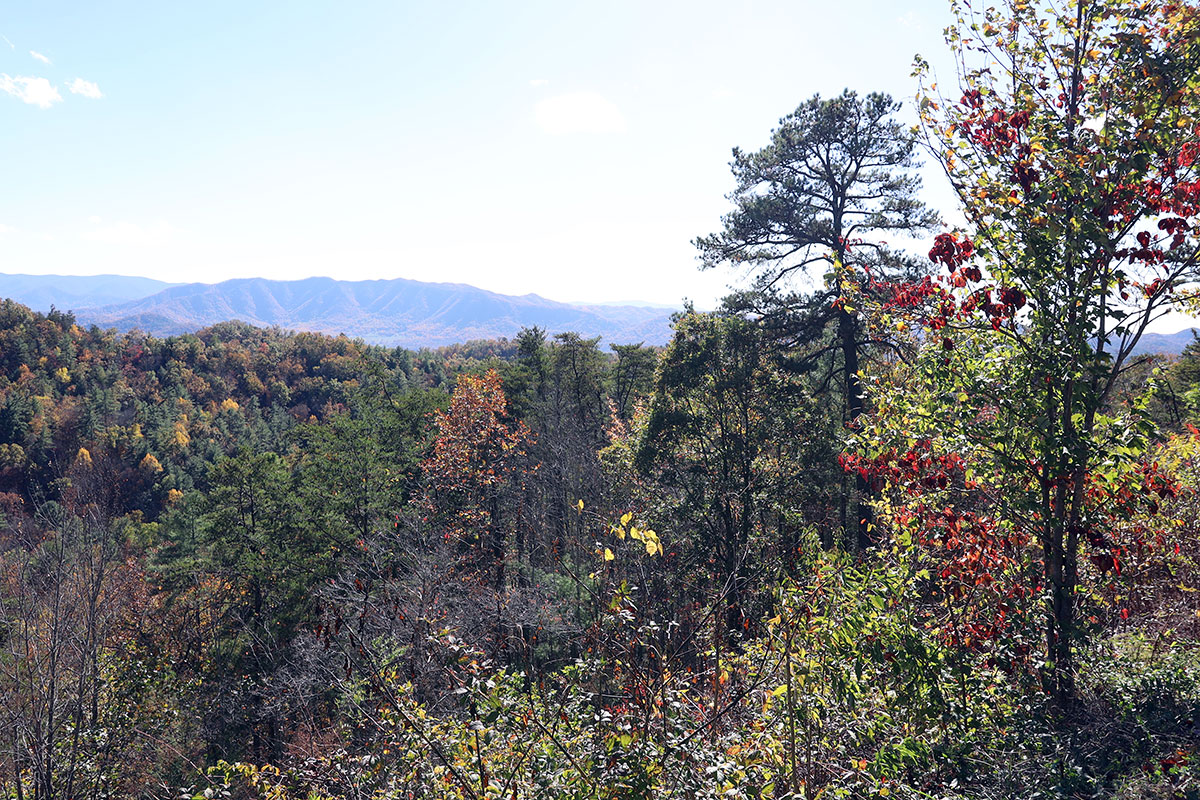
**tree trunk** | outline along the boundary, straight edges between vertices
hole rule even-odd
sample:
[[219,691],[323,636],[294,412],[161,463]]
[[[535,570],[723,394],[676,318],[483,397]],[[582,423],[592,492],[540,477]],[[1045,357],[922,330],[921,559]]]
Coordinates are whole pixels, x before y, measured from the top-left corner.
[[[863,388],[859,378],[859,357],[857,339],[857,323],[854,317],[844,309],[838,308],[838,328],[845,374],[846,425],[853,428],[864,410]],[[870,489],[865,479],[860,475],[856,476],[854,496],[846,502],[853,515],[847,531],[856,530],[857,547],[862,551],[874,545],[874,538],[871,534],[871,508],[865,501]]]

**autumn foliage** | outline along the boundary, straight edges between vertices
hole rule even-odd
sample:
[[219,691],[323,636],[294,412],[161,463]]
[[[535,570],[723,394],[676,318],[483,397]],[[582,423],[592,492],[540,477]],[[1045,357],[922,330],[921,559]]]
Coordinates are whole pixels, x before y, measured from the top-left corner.
[[[885,94],[813,97],[781,120],[762,151],[734,151],[732,207],[721,232],[696,240],[703,263],[749,270],[753,279],[713,313],[684,309],[663,349],[527,328],[509,339],[415,352],[231,323],[169,339],[80,328],[69,314],[0,306],[0,798],[505,798],[940,798],[1197,797],[1200,776],[1200,342],[1176,358],[1146,354],[1147,335],[1165,313],[1195,311],[1200,280],[1200,7],[1190,2],[1006,0],[985,8],[954,1],[948,33],[958,84],[940,90],[919,61],[918,134]],[[964,208],[961,228],[944,230],[918,198],[918,135],[949,179]],[[930,240],[899,250],[887,238],[928,234]]]

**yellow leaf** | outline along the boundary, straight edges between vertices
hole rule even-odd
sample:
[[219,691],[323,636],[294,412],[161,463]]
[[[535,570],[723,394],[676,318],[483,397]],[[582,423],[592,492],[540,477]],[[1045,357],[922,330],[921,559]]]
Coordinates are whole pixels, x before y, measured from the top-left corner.
[[614,529],[619,539],[624,540],[626,534],[624,528],[618,528],[620,527]]
[[651,539],[647,539],[645,543],[647,555],[655,556],[660,550],[658,543]]
[[632,513],[627,511],[620,519],[621,526],[628,525],[632,518]]
[[604,549],[603,557],[606,562],[614,560],[615,556],[609,547]]
[[582,499],[577,501],[576,506],[577,512],[581,513],[584,508],[584,503]]

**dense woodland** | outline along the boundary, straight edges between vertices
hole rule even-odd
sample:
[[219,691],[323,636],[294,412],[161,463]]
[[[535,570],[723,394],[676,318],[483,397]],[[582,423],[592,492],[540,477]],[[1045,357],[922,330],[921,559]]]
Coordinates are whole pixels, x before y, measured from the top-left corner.
[[[714,313],[681,312],[665,349],[525,329],[515,338],[416,352],[232,322],[166,339],[79,327],[71,315],[0,303],[0,796],[24,798],[955,798],[1200,797],[1200,341],[1177,358],[1136,356],[1139,337],[1166,311],[1196,309],[1200,247],[1200,8],[1189,3],[1076,0],[1042,9],[1014,0],[985,11],[955,4],[947,39],[961,70],[955,88],[938,87],[919,61],[918,128],[909,128],[898,103],[878,93],[809,99],[781,120],[763,149],[733,152],[731,206],[718,231],[695,240],[702,266],[738,264],[749,280]],[[953,227],[920,200],[920,162],[941,164],[960,198],[963,224]]]

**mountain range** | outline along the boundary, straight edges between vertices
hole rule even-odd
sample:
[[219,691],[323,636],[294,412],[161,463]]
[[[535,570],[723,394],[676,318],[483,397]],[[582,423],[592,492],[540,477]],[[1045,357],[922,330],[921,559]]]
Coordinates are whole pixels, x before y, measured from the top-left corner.
[[1171,334],[1147,333],[1142,336],[1133,351],[1132,355],[1159,354],[1165,354],[1178,355],[1190,344],[1195,340],[1198,329],[1194,328],[1187,328]]
[[[412,348],[441,346],[476,339],[512,338],[524,327],[538,326],[551,333],[573,331],[585,336],[601,336],[608,343],[666,344],[671,335],[670,307],[640,303],[562,303],[531,294],[520,296],[505,295],[463,284],[423,282],[405,279],[346,281],[323,277],[284,281],[256,278],[230,280],[218,283],[170,283],[142,277],[114,275],[80,276],[0,274],[0,294],[42,312],[52,307],[72,311],[81,324],[141,331],[160,336],[179,334],[234,319],[257,325],[353,336],[374,343]],[[1178,354],[1195,338],[1196,329],[1189,328],[1170,334],[1144,334],[1135,352]]]
[[213,284],[198,283],[174,284],[144,278],[114,275],[91,276],[25,275],[0,274],[0,294],[43,312],[52,307],[73,312],[80,324],[141,331],[160,336],[179,334],[234,319],[257,325],[353,336],[374,343],[409,347],[438,346],[476,339],[513,338],[522,328],[536,325],[552,333],[572,331],[588,337],[601,336],[608,343],[666,344],[671,335],[670,310],[653,306],[561,303],[532,294],[511,297],[462,284],[424,282],[404,279],[344,281],[323,277],[284,281],[256,278],[230,280]]
[[46,311],[52,306],[62,310],[88,308],[121,303],[143,298],[178,285],[148,278],[107,274],[91,276],[0,274],[0,296],[12,299],[35,310]]

